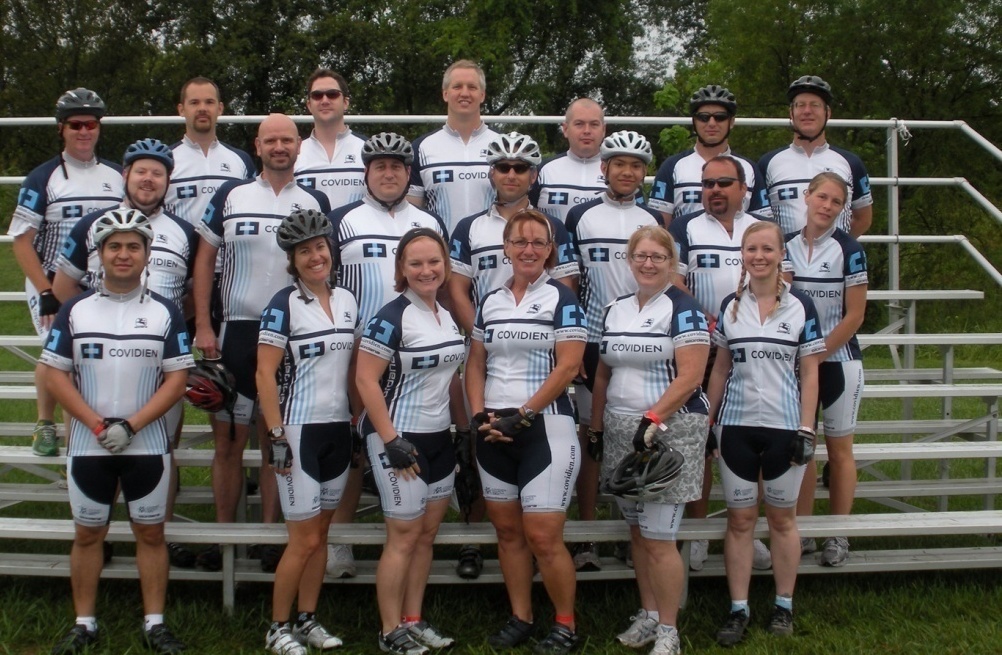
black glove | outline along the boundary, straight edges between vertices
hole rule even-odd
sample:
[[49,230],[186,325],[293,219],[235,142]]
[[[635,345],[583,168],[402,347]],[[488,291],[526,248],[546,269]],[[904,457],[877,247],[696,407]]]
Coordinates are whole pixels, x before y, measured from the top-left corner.
[[523,416],[517,408],[505,408],[494,412],[496,418],[491,424],[492,429],[496,430],[507,437],[514,438],[526,428],[530,427],[533,421]]
[[469,428],[474,437],[474,439],[479,432],[481,427],[489,422],[489,420],[487,412],[482,411],[475,414],[472,418],[470,422]]
[[60,310],[61,304],[50,288],[39,293],[38,311],[40,316],[47,316],[56,314]]
[[473,465],[473,451],[472,442],[473,436],[470,431],[457,429],[453,438],[453,442],[457,463],[460,468],[471,466]]
[[361,461],[363,449],[363,442],[361,434],[356,424],[350,424],[351,451],[350,468],[359,468]]
[[293,461],[292,451],[289,442],[284,438],[271,440],[269,446],[269,464],[279,470],[286,470],[291,468]]
[[135,433],[131,425],[127,420],[119,418],[105,418],[103,424],[105,429],[97,436],[98,442],[111,453],[116,454],[122,453],[131,443]]
[[660,420],[648,410],[643,416],[632,440],[633,446],[636,452],[644,452],[652,447],[654,436],[660,424]]
[[388,460],[391,466],[396,469],[405,469],[409,468],[417,463],[416,457],[417,451],[413,444],[399,436],[385,444],[385,452]]
[[586,449],[588,454],[594,461],[599,462],[603,461],[604,445],[604,431],[597,431],[589,428],[587,431],[587,445]]
[[815,448],[815,440],[816,436],[814,431],[801,427],[791,441],[791,463],[795,465],[805,465],[813,459]]
[[454,445],[456,453],[457,467],[454,482],[454,487],[461,515],[468,523],[473,503],[477,500],[481,491],[479,480],[473,454],[473,437],[471,433],[457,430],[454,439]]
[[708,458],[713,457],[714,451],[719,449],[715,429],[711,426],[708,432],[708,436],[705,447],[705,457]]

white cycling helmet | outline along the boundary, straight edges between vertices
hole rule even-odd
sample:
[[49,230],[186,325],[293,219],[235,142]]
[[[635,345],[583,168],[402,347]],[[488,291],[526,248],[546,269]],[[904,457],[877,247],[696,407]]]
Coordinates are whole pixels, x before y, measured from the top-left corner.
[[632,156],[641,160],[648,165],[653,159],[653,152],[650,144],[644,136],[634,131],[622,130],[606,137],[601,146],[601,160],[606,161],[615,156]]
[[488,154],[486,159],[487,163],[492,165],[498,161],[507,160],[523,161],[537,168],[542,163],[542,156],[537,142],[529,136],[515,132],[500,134],[487,145]]
[[119,232],[138,232],[144,239],[148,246],[154,238],[154,233],[149,220],[142,212],[136,209],[118,208],[107,211],[96,220],[91,227],[91,232],[94,245],[98,248],[104,240],[114,233]]

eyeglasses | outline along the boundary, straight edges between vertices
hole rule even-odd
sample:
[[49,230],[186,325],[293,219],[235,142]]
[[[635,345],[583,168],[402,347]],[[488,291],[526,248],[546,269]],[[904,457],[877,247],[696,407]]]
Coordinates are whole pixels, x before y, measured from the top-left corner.
[[98,129],[100,122],[97,120],[87,120],[83,121],[75,120],[69,120],[64,123],[70,130],[77,131],[85,129],[92,131]]
[[722,123],[730,119],[730,115],[725,112],[716,112],[712,113],[708,112],[697,112],[694,116],[697,121],[704,123],[708,123],[712,117],[717,123]]
[[817,101],[801,101],[793,103],[793,108],[796,110],[802,110],[808,108],[814,110],[821,110],[825,106],[824,103]]
[[631,253],[630,258],[633,262],[643,264],[649,259],[656,264],[660,264],[666,262],[669,258],[669,256],[660,254]]
[[501,174],[507,174],[514,170],[515,173],[520,175],[529,171],[531,167],[528,163],[520,162],[516,163],[498,162],[493,165],[494,169]]
[[328,89],[326,90],[314,90],[310,92],[310,98],[316,101],[320,101],[326,96],[328,99],[335,100],[343,96],[343,92],[338,89]]
[[508,243],[515,248],[521,250],[531,246],[535,250],[541,250],[546,248],[550,245],[550,241],[538,239],[530,241],[523,238],[518,238],[514,239],[507,239]]
[[701,183],[703,188],[708,189],[712,189],[717,186],[721,188],[727,188],[738,182],[737,178],[731,177],[721,177],[719,178],[711,178],[703,179]]

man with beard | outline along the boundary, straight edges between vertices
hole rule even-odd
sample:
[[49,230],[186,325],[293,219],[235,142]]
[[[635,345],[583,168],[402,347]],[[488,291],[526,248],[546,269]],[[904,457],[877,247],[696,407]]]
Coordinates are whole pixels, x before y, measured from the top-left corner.
[[860,158],[852,152],[830,145],[826,139],[826,125],[831,116],[833,97],[830,85],[819,76],[807,75],[793,81],[787,92],[790,121],[794,136],[793,142],[787,147],[767,153],[759,162],[768,191],[768,198],[772,212],[784,233],[798,232],[806,225],[806,206],[804,195],[810,181],[818,173],[828,171],[836,173],[845,180],[851,191],[851,199],[844,208],[835,225],[856,238],[868,231],[872,221],[872,199],[868,174]]
[[345,124],[344,115],[350,104],[347,81],[338,73],[325,68],[319,68],[308,78],[307,87],[306,107],[314,119],[314,128],[309,137],[303,141],[300,155],[296,164],[296,180],[303,186],[321,191],[327,195],[332,209],[336,209],[360,199],[364,194],[364,168],[361,157],[361,150],[366,138],[354,132]]
[[[195,261],[193,291],[196,333],[195,344],[207,359],[219,358],[237,381],[238,398],[232,416],[225,412],[216,415],[213,427],[215,446],[212,483],[217,522],[233,522],[244,482],[242,452],[248,439],[257,394],[255,382],[258,329],[263,309],[277,291],[293,283],[286,268],[287,260],[274,235],[283,218],[297,210],[312,209],[327,213],[330,207],[325,194],[295,184],[294,169],[301,142],[295,123],[284,114],[271,114],[260,124],[255,144],[263,169],[255,179],[225,182],[215,193],[197,229],[201,239]],[[260,479],[263,521],[272,523],[280,516],[275,475],[269,464],[263,464]],[[219,249],[223,249],[220,289],[223,320],[218,339],[209,314],[214,266]],[[198,565],[210,570],[220,569],[223,561],[217,544],[200,553]],[[259,547],[262,570],[273,571],[282,553],[274,546]],[[257,422],[261,445],[269,444],[262,420]]]
[[[723,299],[736,290],[741,271],[741,240],[748,226],[768,217],[747,212],[742,209],[747,196],[746,168],[737,158],[727,155],[717,155],[705,164],[701,174],[702,202],[704,210],[674,219],[669,228],[679,250],[679,268],[674,285],[690,290],[710,323],[711,334]],[[708,460],[704,471],[703,498],[687,504],[687,516],[701,518],[707,516],[709,494],[712,483],[712,453],[716,448],[712,434],[707,448]],[[690,569],[701,570],[707,557],[708,543],[705,539],[692,542],[690,553]],[[757,569],[771,568],[771,555],[761,540],[756,540],[753,567]],[[711,346],[704,387],[715,358],[715,348]]]
[[744,170],[744,177],[747,183],[747,190],[742,208],[751,211],[768,210],[763,179],[755,162],[731,153],[728,138],[735,121],[737,105],[734,95],[725,88],[718,85],[709,85],[699,89],[691,98],[689,104],[692,121],[692,128],[697,140],[694,147],[669,158],[660,167],[655,179],[648,204],[652,208],[661,212],[667,224],[675,218],[702,210],[702,195],[700,185],[701,174],[704,164],[717,155],[729,155],[739,161]]

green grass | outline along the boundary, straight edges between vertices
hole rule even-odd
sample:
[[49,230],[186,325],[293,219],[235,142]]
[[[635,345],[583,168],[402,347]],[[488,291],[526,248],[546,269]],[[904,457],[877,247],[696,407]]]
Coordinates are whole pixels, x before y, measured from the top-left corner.
[[[736,651],[748,655],[783,653],[933,653],[975,655],[1001,652],[1002,630],[996,616],[1002,605],[1002,571],[801,576],[796,596],[796,636],[782,641],[768,635],[761,628],[768,615],[774,585],[768,577],[755,577],[751,597],[753,621],[747,641]],[[261,653],[270,613],[270,584],[243,584],[238,588],[234,616],[222,613],[220,587],[215,583],[171,582],[166,613],[170,624],[195,654]],[[73,612],[68,579],[5,577],[0,584],[0,654],[46,653],[72,622]],[[488,655],[485,638],[502,624],[510,610],[502,585],[454,585],[428,588],[424,616],[460,642],[454,652]],[[638,603],[633,582],[587,582],[578,586],[577,612],[581,633],[587,640],[580,653],[632,653],[614,642]],[[320,619],[347,642],[343,653],[375,653],[378,622],[374,588],[366,585],[328,585],[321,596]],[[103,639],[94,653],[140,653],[141,599],[136,581],[105,580],[101,582],[98,610]],[[724,652],[712,639],[727,612],[729,599],[724,579],[696,579],[690,583],[689,603],[679,619],[684,652]],[[854,539],[854,549],[994,545],[988,537],[959,536],[903,539]],[[24,306],[0,302],[0,334],[30,334],[31,328]],[[0,516],[39,516],[69,518],[69,508],[61,503],[25,503],[0,509]],[[958,347],[956,366],[1002,366],[1002,355],[996,347]],[[6,552],[68,553],[70,544],[44,541],[4,541]],[[902,402],[868,400],[862,405],[861,420],[899,418]],[[33,402],[5,402],[0,409],[0,421],[30,422],[34,418]],[[10,265],[0,268],[0,289],[20,289],[23,281],[10,257],[9,246],[0,246]],[[980,477],[985,469],[983,459],[951,462],[952,477]],[[545,629],[553,615],[541,585],[534,586],[537,623]],[[984,407],[980,400],[955,400],[952,416],[962,418],[979,416]],[[942,412],[938,399],[918,399],[912,405],[916,417],[935,418]],[[183,485],[208,486],[209,469],[187,468],[181,470]],[[866,350],[866,368],[892,367],[886,348]],[[918,479],[940,477],[937,462],[915,462],[911,477]],[[0,351],[0,370],[31,370],[31,365],[5,351]],[[950,510],[981,509],[982,497],[951,497]],[[211,507],[182,506],[179,513],[197,520],[212,521]],[[936,367],[941,364],[938,348],[923,348],[918,351],[920,365]],[[39,478],[20,471],[0,472],[0,482],[30,482]],[[856,502],[856,512],[892,512],[871,500]],[[923,509],[936,509],[936,498],[909,499]],[[895,441],[898,435],[866,435],[861,441]],[[204,414],[188,409],[186,422],[205,423]],[[898,464],[882,463],[879,469],[892,476],[899,474]],[[359,557],[378,558],[378,548],[356,549]],[[129,544],[117,544],[116,553],[125,557],[133,552]],[[27,446],[29,439],[22,436],[4,442]],[[453,557],[455,548],[441,548],[438,556]],[[817,513],[828,511],[825,501],[818,501]],[[377,515],[362,520],[379,521]],[[124,517],[120,506],[115,517]]]

